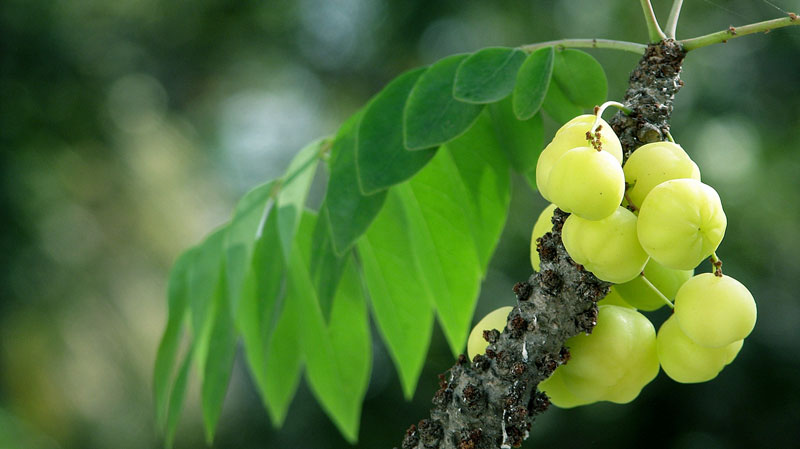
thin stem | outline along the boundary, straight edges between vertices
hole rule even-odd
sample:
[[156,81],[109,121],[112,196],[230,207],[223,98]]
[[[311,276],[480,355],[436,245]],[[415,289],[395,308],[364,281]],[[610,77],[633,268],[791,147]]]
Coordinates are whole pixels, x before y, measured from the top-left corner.
[[614,101],[607,101],[600,106],[596,106],[594,110],[596,117],[590,129],[586,134],[586,138],[597,151],[602,151],[602,145],[600,141],[600,123],[602,114],[608,107],[613,106],[623,111],[626,115],[630,115],[632,111],[621,103]]
[[665,131],[665,135],[666,135],[668,141],[672,143],[675,143],[675,140],[669,131]]
[[602,114],[607,108],[612,106],[617,108],[622,111],[625,115],[629,115],[633,112],[623,104],[619,102],[613,101],[607,101],[595,109],[596,118],[590,130],[593,135],[601,119]]
[[531,53],[536,50],[547,47],[570,48],[597,48],[619,50],[634,53],[639,55],[643,55],[647,45],[632,42],[604,39],[563,39],[526,45],[520,47],[521,50]]
[[722,277],[723,276],[722,269],[722,265],[723,263],[716,254],[714,251],[710,257],[711,262],[713,267],[714,267],[714,275],[718,277]]
[[668,19],[666,25],[666,34],[668,38],[675,39],[678,20],[680,15],[683,0],[674,0]]
[[672,309],[674,309],[674,304],[655,286],[645,277],[642,272],[641,278],[650,289],[668,306]]
[[790,26],[800,25],[800,18],[794,13],[789,13],[788,17],[759,22],[738,27],[730,27],[725,30],[694,38],[679,41],[685,51],[690,51],[710,45],[720,43],[724,43],[731,39],[755,33],[762,32],[766,33],[774,29]]
[[624,198],[627,202],[628,204],[627,208],[632,212],[637,212],[638,208],[632,201],[628,194],[627,189],[624,194]]
[[651,43],[659,42],[666,39],[666,36],[660,27],[657,20],[650,0],[640,0],[643,10],[646,24],[647,24],[649,38]]

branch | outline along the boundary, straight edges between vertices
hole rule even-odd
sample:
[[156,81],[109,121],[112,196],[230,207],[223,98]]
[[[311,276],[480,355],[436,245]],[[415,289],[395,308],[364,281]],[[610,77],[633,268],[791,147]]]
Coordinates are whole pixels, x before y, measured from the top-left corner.
[[547,47],[568,48],[594,48],[611,49],[631,52],[640,55],[644,54],[647,45],[632,42],[604,39],[563,39],[526,45],[520,47],[521,50],[531,53],[536,50]]
[[685,51],[690,51],[710,45],[720,43],[726,43],[727,40],[755,33],[762,32],[766,33],[774,29],[790,26],[800,25],[800,19],[796,13],[788,13],[788,17],[770,20],[737,27],[732,26],[725,30],[694,38],[679,41]]
[[683,0],[674,0],[666,25],[666,35],[668,38],[675,39],[678,20],[680,15]]
[[643,9],[645,20],[647,26],[649,38],[651,43],[659,42],[667,38],[663,31],[661,30],[652,7],[650,0],[640,0]]
[[[556,367],[569,361],[569,351],[564,345],[566,340],[580,333],[590,332],[596,323],[597,311],[596,302],[606,295],[610,284],[599,279],[569,258],[561,240],[561,228],[568,215],[557,208],[553,218],[553,229],[537,242],[541,263],[540,272],[514,286],[517,304],[509,315],[504,332],[488,331],[483,333],[489,344],[485,354],[477,356],[470,362],[463,354],[448,372],[440,376],[440,388],[434,395],[430,417],[409,428],[402,443],[402,449],[482,449],[519,447],[527,437],[536,416],[549,408],[549,398],[537,390],[539,383],[551,375]],[[627,155],[636,148],[639,137],[652,138],[665,135],[675,93],[683,84],[678,77],[685,53],[675,41],[670,40],[650,45],[631,76],[624,103],[631,109],[631,115],[617,114],[609,122],[621,138]]]

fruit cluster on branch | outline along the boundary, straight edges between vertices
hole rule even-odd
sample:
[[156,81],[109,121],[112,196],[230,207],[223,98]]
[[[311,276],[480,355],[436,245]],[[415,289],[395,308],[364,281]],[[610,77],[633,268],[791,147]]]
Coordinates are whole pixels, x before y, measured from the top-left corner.
[[[569,258],[561,240],[561,231],[568,214],[556,209],[553,218],[553,229],[540,240],[541,269],[527,280],[514,286],[518,302],[509,316],[505,333],[487,332],[488,345],[485,355],[477,356],[471,361],[462,355],[454,366],[440,378],[440,388],[435,395],[430,417],[409,428],[402,443],[402,449],[442,448],[447,449],[466,449],[519,447],[528,435],[536,415],[547,409],[549,401],[545,395],[537,391],[538,384],[551,375],[558,365],[571,357],[563,344],[573,336],[591,331],[597,320],[597,302],[607,294],[611,284],[599,279]],[[636,148],[644,143],[663,140],[668,133],[673,96],[682,85],[679,74],[684,55],[678,44],[670,40],[650,45],[632,75],[624,103],[632,111],[630,115],[617,115],[610,122],[621,143],[626,157]]]

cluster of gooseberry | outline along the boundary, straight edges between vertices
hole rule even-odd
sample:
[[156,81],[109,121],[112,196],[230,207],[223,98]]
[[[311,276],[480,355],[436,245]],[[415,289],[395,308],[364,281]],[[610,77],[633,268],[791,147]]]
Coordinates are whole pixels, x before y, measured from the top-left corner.
[[[756,322],[756,306],[751,293],[738,281],[722,274],[721,263],[714,253],[723,238],[727,222],[717,191],[700,181],[700,170],[680,146],[672,142],[649,143],[634,151],[623,166],[621,143],[608,124],[600,118],[602,107],[593,115],[582,115],[565,124],[541,153],[536,170],[537,187],[544,198],[552,202],[540,215],[532,232],[531,261],[535,271],[541,269],[536,241],[551,229],[551,218],[556,207],[570,214],[562,228],[563,245],[572,259],[602,280],[615,284],[598,306],[597,324],[591,334],[574,336],[565,343],[571,353],[570,361],[556,369],[552,376],[539,385],[554,404],[565,408],[601,401],[628,403],[657,375],[660,365],[669,377],[684,384],[712,380],[737,355]],[[481,337],[484,329],[504,329],[510,308],[502,308],[490,314],[473,329],[469,345],[470,358],[486,350]],[[667,304],[674,312],[657,331],[642,311],[653,311]],[[694,270],[703,260],[711,258],[714,272],[694,275]]]

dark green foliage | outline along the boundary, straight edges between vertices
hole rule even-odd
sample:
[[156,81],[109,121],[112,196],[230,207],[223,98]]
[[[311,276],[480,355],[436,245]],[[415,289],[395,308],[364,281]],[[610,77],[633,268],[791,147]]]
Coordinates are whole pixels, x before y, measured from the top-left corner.
[[527,57],[518,73],[513,99],[513,109],[517,119],[526,120],[532,117],[537,113],[543,102],[549,87],[554,65],[554,51],[552,47],[546,47],[538,50]]
[[518,70],[526,58],[525,53],[518,49],[503,47],[483,49],[471,55],[462,61],[456,72],[453,95],[457,100],[472,103],[490,103],[498,101],[509,95],[514,88]]
[[459,101],[453,97],[454,78],[459,66],[469,55],[461,54],[444,58],[434,64],[419,78],[408,96],[403,115],[405,147],[410,150],[419,150],[438,146],[466,132],[481,112],[483,106]]
[[409,95],[421,75],[427,71],[423,67],[405,73],[393,81],[370,102],[358,129],[355,152],[358,177],[361,190],[364,194],[373,194],[408,179],[420,170],[435,155],[435,149],[412,152],[406,151],[403,141],[403,109],[409,99]]

